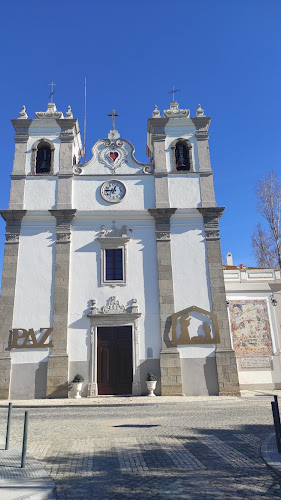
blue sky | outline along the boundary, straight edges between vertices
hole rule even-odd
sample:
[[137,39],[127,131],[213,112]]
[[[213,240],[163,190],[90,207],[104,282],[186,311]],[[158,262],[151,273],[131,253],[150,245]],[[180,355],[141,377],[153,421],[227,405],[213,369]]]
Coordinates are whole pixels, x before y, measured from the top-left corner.
[[[101,2],[94,0],[65,0],[44,2],[29,0],[13,0],[1,7],[2,26],[0,31],[2,76],[1,81],[1,162],[0,209],[8,208],[10,181],[14,151],[13,128],[9,119],[16,118],[24,103],[30,118],[38,111],[46,110],[51,80],[56,83],[55,101],[58,109],[65,113],[69,104],[83,131],[84,78],[87,77],[87,159],[94,143],[101,137],[106,137],[111,123],[107,115],[113,108],[120,114],[116,124],[121,136],[130,140],[136,148],[136,158],[140,161],[147,161],[145,153],[147,120],[156,103],[161,110],[169,108],[170,96],[168,92],[173,85],[182,90],[176,95],[181,107],[189,108],[194,116],[199,102],[212,120],[210,130],[210,149],[217,203],[227,208],[221,220],[221,240],[223,257],[230,250],[233,254],[235,264],[254,265],[250,244],[251,234],[258,219],[255,208],[254,186],[257,180],[272,168],[279,172],[280,166],[281,109],[280,90],[281,71],[280,50],[281,1],[277,0],[146,0],[138,1],[126,0]],[[0,266],[2,266],[5,227],[2,220],[0,226]]]

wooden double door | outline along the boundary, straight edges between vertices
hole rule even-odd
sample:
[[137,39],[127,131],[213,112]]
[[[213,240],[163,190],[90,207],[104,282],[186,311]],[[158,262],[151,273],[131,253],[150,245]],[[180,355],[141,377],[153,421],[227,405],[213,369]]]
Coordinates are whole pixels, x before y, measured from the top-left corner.
[[132,394],[133,369],[132,358],[132,328],[129,326],[123,326],[121,327],[98,327],[97,332],[97,363],[98,385],[98,395],[125,395]]

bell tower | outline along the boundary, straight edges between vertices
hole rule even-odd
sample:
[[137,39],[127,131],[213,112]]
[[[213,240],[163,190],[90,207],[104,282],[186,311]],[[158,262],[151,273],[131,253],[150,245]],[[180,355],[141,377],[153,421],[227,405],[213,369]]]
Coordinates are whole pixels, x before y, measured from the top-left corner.
[[[13,328],[31,328],[26,323],[32,314],[33,305],[31,300],[26,299],[28,307],[21,308],[22,297],[29,294],[20,292],[26,287],[30,294],[36,293],[37,315],[42,326],[50,325],[50,311],[54,311],[52,320],[57,337],[53,351],[49,357],[48,363],[44,363],[44,370],[40,368],[42,374],[48,364],[47,387],[47,395],[67,396],[68,386],[67,323],[67,313],[69,270],[70,225],[76,211],[72,209],[72,189],[73,167],[82,152],[82,144],[77,120],[73,118],[70,105],[64,117],[62,112],[58,111],[54,102],[49,102],[45,112],[36,112],[36,119],[29,119],[24,105],[18,119],[11,120],[15,130],[15,150],[11,182],[9,209],[0,212],[6,223],[6,237],[3,268],[2,287],[0,302],[0,398],[7,398],[14,381],[22,378],[22,365],[14,363],[11,377],[11,355],[9,333]],[[46,239],[45,248],[37,252],[35,243],[33,261],[29,262],[30,251],[25,244],[40,233],[49,237],[54,232],[55,245],[54,250],[55,260],[54,264],[63,274],[63,280],[56,275],[54,287],[51,283],[53,265],[51,261],[50,242]],[[24,269],[38,267],[38,271],[34,271],[32,280],[28,284],[28,277],[23,278]],[[38,363],[33,364],[34,373],[38,368]],[[47,312],[41,312],[44,306]],[[42,294],[41,298],[36,289]]]
[[[152,117],[148,120],[147,153],[154,165],[155,189],[155,208],[149,211],[156,221],[155,223],[162,349],[160,355],[161,381],[163,395],[187,393],[192,394],[192,383],[188,378],[212,380],[212,393],[226,394],[239,394],[239,389],[236,362],[231,343],[227,312],[219,233],[219,221],[224,209],[216,206],[208,143],[208,131],[211,118],[204,115],[204,111],[199,104],[195,116],[191,118],[189,109],[180,109],[177,101],[172,101],[168,110],[164,110],[162,116],[156,105]],[[193,337],[188,346],[172,344],[172,316],[179,311],[193,306],[209,311],[217,316],[220,342],[212,347],[199,347],[197,343],[203,339]]]

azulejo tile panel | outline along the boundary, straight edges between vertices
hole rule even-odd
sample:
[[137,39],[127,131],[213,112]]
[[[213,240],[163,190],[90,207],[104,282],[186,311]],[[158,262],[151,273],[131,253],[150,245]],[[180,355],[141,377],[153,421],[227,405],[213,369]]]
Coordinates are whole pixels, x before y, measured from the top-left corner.
[[233,300],[229,302],[230,319],[234,350],[236,355],[259,355],[272,354],[272,342],[267,304],[265,300]]

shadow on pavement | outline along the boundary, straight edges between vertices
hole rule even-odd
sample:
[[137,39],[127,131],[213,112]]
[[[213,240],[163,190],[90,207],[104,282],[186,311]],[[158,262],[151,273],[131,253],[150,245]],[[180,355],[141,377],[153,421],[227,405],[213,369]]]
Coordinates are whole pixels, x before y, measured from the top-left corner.
[[[47,458],[43,464],[57,484],[58,498],[75,499],[103,499],[118,500],[130,498],[136,500],[154,499],[158,500],[193,499],[258,498],[281,499],[281,479],[265,465],[260,455],[260,444],[272,429],[271,425],[244,425],[229,429],[206,429],[202,428],[181,430],[180,434],[157,435],[156,432],[148,436],[144,433],[131,437],[117,438],[109,449],[102,449],[102,444],[97,436],[97,448],[91,453],[58,454]],[[140,428],[154,426],[130,425],[118,426],[119,427],[133,427]]]

